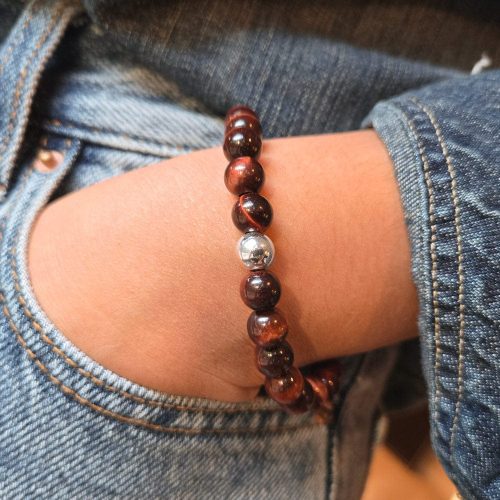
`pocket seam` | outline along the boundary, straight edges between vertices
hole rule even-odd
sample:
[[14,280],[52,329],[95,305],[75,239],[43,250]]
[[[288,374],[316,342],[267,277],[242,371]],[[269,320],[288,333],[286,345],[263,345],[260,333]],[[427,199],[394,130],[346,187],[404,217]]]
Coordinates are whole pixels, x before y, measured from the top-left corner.
[[3,305],[2,310],[6,318],[11,329],[17,338],[18,342],[29,357],[40,370],[56,386],[66,395],[71,397],[77,402],[105,416],[123,423],[130,424],[151,430],[168,433],[195,435],[206,434],[215,434],[219,435],[236,434],[263,434],[293,431],[309,427],[318,427],[321,425],[313,422],[296,425],[267,427],[265,428],[253,428],[249,427],[243,428],[224,429],[220,428],[185,428],[164,426],[133,417],[129,417],[105,408],[92,402],[61,382],[40,360],[37,356],[28,346],[24,338],[15,324],[13,320],[7,305],[4,294],[0,290],[0,301]]
[[[92,126],[92,127],[84,124],[76,123],[72,123],[67,120],[62,120],[55,117],[44,122],[43,125],[52,129],[59,129],[63,128],[88,130],[92,132],[100,132],[114,135],[118,137],[140,141],[156,145],[164,146],[168,143],[165,142],[154,140],[149,137],[117,131],[109,128]],[[194,149],[190,146],[170,143],[168,145],[173,148],[185,151],[190,151]]]
[[[25,84],[26,79],[28,75],[27,71],[21,71],[21,77],[18,81],[14,93],[15,99],[13,103],[13,108],[9,116],[9,120],[6,128],[7,132],[0,146],[0,158],[4,153],[8,146],[10,140],[15,130],[14,120],[15,120],[20,102],[22,93],[22,89]],[[50,35],[52,30],[57,23],[59,14],[62,9],[59,9],[55,14],[41,36],[41,38],[30,55],[24,67],[25,70],[30,65],[40,51]],[[23,28],[26,29],[27,25]]]
[[[14,282],[14,286],[17,293],[17,300],[33,328],[39,333],[41,340],[49,346],[53,352],[62,358],[71,368],[75,369],[83,376],[87,378],[96,385],[111,392],[116,393],[135,402],[158,408],[169,409],[181,411],[188,411],[198,413],[222,413],[226,414],[231,413],[254,412],[266,412],[279,413],[283,411],[278,408],[254,408],[250,407],[246,408],[196,408],[185,405],[178,405],[144,398],[119,389],[108,384],[103,380],[97,377],[86,370],[70,357],[50,339],[44,329],[35,319],[33,314],[27,305],[27,302],[20,287],[18,274],[15,268],[15,257],[17,250],[15,245],[11,250],[11,271]],[[0,302],[5,302],[3,295],[0,291]]]
[[[134,152],[166,158],[174,157],[182,154],[186,154],[201,149],[193,144],[174,144],[167,141],[156,141],[146,136],[142,137],[137,135],[105,128],[103,127],[91,127],[85,124],[73,123],[54,118],[42,122],[38,124],[39,128],[47,132],[68,136],[72,136],[88,143],[100,145],[128,152]],[[127,140],[135,144],[136,146],[129,144],[126,147],[112,144],[105,140],[96,140],[95,137],[88,137],[96,134],[105,134],[117,140]],[[167,151],[160,152],[160,148]],[[137,146],[142,143],[143,147]],[[210,147],[209,144],[204,147]]]

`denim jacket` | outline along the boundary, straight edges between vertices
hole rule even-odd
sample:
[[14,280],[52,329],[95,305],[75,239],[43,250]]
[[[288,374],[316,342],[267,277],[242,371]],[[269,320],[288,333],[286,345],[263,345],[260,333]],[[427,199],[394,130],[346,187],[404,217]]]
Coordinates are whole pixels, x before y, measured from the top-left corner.
[[[51,199],[161,159],[221,144],[224,110],[241,101],[257,109],[269,137],[330,132],[373,126],[391,154],[402,199],[412,250],[413,277],[418,290],[421,360],[431,412],[432,441],[435,451],[464,498],[500,499],[500,166],[500,72],[492,69],[476,76],[338,42],[331,28],[333,11],[326,6],[311,30],[286,30],[280,21],[287,13],[286,3],[247,3],[243,13],[224,7],[224,2],[196,3],[206,9],[198,11],[188,2],[123,2],[118,9],[113,1],[34,0],[28,4],[0,2],[0,338],[0,498],[225,498],[358,499],[361,495],[374,441],[381,397],[397,359],[398,349],[393,347],[347,358],[334,423],[322,425],[309,416],[289,416],[266,398],[238,404],[159,393],[120,377],[78,350],[48,318],[31,289],[25,252],[34,218]],[[33,159],[40,145],[63,152],[64,162],[48,174],[33,169]]]

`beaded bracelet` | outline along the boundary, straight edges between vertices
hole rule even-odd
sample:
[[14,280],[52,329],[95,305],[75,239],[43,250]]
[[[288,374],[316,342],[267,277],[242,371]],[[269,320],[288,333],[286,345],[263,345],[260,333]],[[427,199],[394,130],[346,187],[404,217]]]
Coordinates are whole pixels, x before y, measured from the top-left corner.
[[274,258],[275,248],[269,237],[263,234],[272,221],[273,211],[269,202],[258,192],[264,180],[264,169],[258,161],[262,146],[262,128],[257,114],[248,106],[238,105],[228,109],[225,120],[224,154],[230,162],[226,168],[224,178],[227,189],[239,197],[232,209],[232,219],[236,227],[244,233],[238,243],[238,252],[243,263],[251,272],[241,281],[240,294],[245,304],[253,310],[248,319],[247,326],[248,335],[256,346],[256,363],[259,370],[265,377],[265,388],[268,395],[290,412],[299,414],[314,409],[323,421],[331,419],[334,398],[338,390],[339,364],[334,360],[311,367],[306,375],[293,365],[294,355],[292,348],[285,338],[288,333],[288,325],[283,315],[276,307],[281,295],[281,287],[278,278],[268,270]]

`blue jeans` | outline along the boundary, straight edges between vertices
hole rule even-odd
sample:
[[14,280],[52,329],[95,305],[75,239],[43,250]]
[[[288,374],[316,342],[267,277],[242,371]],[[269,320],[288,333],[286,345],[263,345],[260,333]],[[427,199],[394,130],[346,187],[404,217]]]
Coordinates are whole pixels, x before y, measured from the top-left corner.
[[[218,37],[207,16],[205,32],[199,28],[185,39],[155,29],[155,20],[166,16],[167,4],[119,9],[103,31],[102,12],[107,2],[86,2],[87,18],[78,2],[40,0],[21,9],[4,6],[0,22],[6,34],[0,53],[0,296],[2,303],[0,322],[0,493],[4,498],[319,498],[356,499],[361,495],[372,448],[382,392],[394,372],[399,348],[388,348],[344,359],[345,370],[335,421],[329,425],[319,424],[308,415],[291,417],[266,398],[238,404],[162,394],[128,381],[95,362],[69,342],[44,313],[31,289],[26,260],[28,237],[36,215],[52,198],[159,160],[221,143],[223,110],[238,101],[255,106],[270,136],[331,132],[373,125],[391,152],[403,202],[412,246],[413,272],[419,294],[422,365],[431,409],[433,447],[465,498],[500,498],[499,338],[500,236],[498,71],[467,78],[462,73],[359,49],[305,33],[229,31]],[[63,152],[64,162],[49,174],[31,168],[39,145]]]

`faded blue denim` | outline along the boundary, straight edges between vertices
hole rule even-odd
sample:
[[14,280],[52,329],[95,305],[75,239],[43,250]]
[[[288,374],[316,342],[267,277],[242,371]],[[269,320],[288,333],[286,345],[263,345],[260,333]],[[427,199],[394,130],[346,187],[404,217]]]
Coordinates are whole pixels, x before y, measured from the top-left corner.
[[455,79],[411,92],[376,106],[369,118],[391,153],[405,209],[406,220],[412,244],[412,272],[419,292],[420,308],[419,323],[423,364],[428,387],[433,445],[450,477],[456,482],[465,498],[500,498],[500,169],[500,71],[490,71],[481,75]]
[[[500,320],[500,201],[499,188],[500,76],[498,70],[471,77],[460,72],[348,46],[323,33],[331,20],[327,15],[316,22],[323,36],[283,29],[269,2],[267,30],[251,28],[251,21],[263,15],[263,4],[244,13],[250,24],[231,26],[232,12],[219,6],[193,20],[192,5],[172,2],[115,3],[107,0],[83,2],[41,0],[27,4],[0,3],[0,33],[4,33],[0,55],[0,301],[0,494],[2,498],[227,498],[356,499],[360,497],[374,440],[381,396],[398,354],[393,347],[347,359],[335,424],[319,425],[309,416],[289,416],[265,398],[245,405],[160,394],[117,376],[82,353],[51,323],[36,300],[27,274],[26,252],[30,229],[36,216],[50,199],[161,159],[220,144],[224,109],[240,101],[257,108],[269,137],[338,131],[374,126],[393,158],[411,240],[413,272],[419,295],[422,363],[431,407],[433,446],[464,498],[500,498],[499,324]],[[33,156],[40,145],[62,151],[66,160],[55,171],[43,175],[32,168]]]

